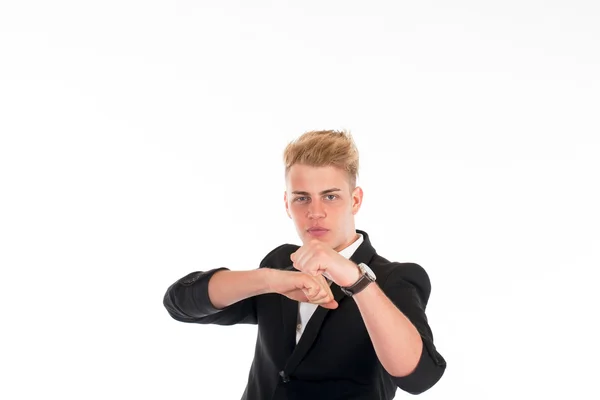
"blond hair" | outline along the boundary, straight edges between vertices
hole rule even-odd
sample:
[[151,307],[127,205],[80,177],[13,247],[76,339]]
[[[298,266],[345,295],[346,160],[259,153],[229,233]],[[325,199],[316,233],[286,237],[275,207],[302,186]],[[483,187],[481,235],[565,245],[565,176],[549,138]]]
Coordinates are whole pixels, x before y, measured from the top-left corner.
[[315,167],[334,166],[347,172],[351,191],[356,187],[356,180],[358,175],[359,163],[359,159],[358,150],[349,131],[323,130],[321,131],[310,131],[305,133],[288,144],[285,149],[283,155],[286,177],[291,167],[295,164],[301,164]]

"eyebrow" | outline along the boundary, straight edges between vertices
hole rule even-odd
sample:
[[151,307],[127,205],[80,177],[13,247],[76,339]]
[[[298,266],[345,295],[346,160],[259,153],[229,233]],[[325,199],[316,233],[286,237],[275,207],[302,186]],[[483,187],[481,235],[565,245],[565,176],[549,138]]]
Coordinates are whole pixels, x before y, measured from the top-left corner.
[[[329,193],[341,191],[341,189],[337,188],[332,188],[321,191],[319,194],[322,195],[329,194]],[[293,191],[292,194],[307,196],[311,194],[310,193],[303,191]]]

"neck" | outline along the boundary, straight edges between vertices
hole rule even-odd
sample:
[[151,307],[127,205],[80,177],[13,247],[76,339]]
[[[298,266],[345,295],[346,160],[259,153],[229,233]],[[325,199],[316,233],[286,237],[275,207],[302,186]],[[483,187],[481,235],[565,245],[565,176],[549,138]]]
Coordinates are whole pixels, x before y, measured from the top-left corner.
[[349,237],[347,241],[343,244],[339,246],[335,250],[338,252],[342,251],[356,241],[359,237],[358,233],[355,230]]

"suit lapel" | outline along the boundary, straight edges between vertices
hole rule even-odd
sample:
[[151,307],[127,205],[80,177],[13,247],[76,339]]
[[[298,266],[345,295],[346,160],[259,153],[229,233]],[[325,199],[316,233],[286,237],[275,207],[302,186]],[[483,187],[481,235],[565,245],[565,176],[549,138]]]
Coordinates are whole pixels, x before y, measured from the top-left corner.
[[[299,304],[298,302],[290,299],[285,296],[281,296],[281,303],[282,317],[284,329],[283,333],[286,349],[291,353],[299,348],[297,346],[303,346],[309,341],[308,347],[313,342],[327,314],[330,310],[319,306],[312,315],[298,344],[296,346],[296,330],[298,322]],[[335,300],[339,303],[343,301],[346,297],[337,284],[332,283],[330,287]],[[306,353],[301,347],[299,353]],[[294,267],[289,267],[285,270],[292,269]]]
[[[299,306],[298,302],[283,295],[280,296],[283,327],[283,337],[286,355],[287,357],[293,352],[296,345],[296,330],[298,318]],[[297,271],[292,264],[282,269],[286,271]]]
[[287,356],[293,353],[296,343],[296,330],[298,318],[298,302],[290,299],[282,295],[281,298],[281,305],[283,325],[283,337],[286,355]]

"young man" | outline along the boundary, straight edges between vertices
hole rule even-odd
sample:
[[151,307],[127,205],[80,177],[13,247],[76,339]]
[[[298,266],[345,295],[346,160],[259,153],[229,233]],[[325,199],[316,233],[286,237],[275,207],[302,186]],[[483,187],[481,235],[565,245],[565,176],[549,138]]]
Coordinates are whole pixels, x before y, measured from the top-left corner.
[[164,305],[173,318],[183,322],[226,325],[241,323],[258,324],[256,348],[243,400],[289,399],[307,400],[393,399],[398,388],[413,394],[418,394],[432,387],[444,374],[446,362],[436,349],[425,312],[431,289],[429,276],[418,264],[391,262],[376,253],[366,232],[355,229],[354,215],[360,210],[363,192],[356,184],[359,162],[357,149],[349,133],[334,131],[312,131],[291,142],[284,151],[286,187],[284,198],[287,214],[293,221],[303,246],[283,244],[266,255],[256,270],[236,271],[222,268],[190,273],[169,287],[164,297]]

